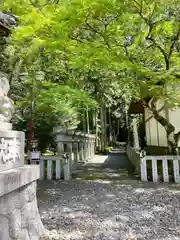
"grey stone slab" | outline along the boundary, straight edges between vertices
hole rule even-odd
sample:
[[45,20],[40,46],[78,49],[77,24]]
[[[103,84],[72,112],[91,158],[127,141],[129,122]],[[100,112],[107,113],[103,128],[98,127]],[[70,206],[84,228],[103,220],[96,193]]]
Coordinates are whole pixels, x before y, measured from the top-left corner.
[[25,165],[25,166],[14,169],[9,170],[1,172],[0,173],[0,196],[4,196],[3,195],[13,191],[23,186],[39,179],[40,175],[39,165]]
[[[19,188],[0,197],[0,240],[12,240],[10,239],[17,240],[39,240],[41,236],[43,236],[46,232],[41,221],[38,209],[36,197],[36,181],[34,181],[29,183],[24,186]],[[17,204],[17,203],[21,201],[21,204]],[[32,198],[29,196],[33,196]]]

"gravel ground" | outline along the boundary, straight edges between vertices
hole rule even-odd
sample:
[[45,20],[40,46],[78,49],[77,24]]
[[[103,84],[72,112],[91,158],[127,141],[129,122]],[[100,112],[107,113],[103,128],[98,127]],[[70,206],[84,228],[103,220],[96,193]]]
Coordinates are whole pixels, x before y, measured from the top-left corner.
[[55,229],[60,236],[55,239],[62,240],[142,240],[146,239],[159,240],[175,240],[180,239],[180,188],[178,185],[174,186],[169,186],[165,184],[155,185],[151,183],[144,184],[129,180],[120,182],[96,181],[76,181],[66,182],[53,182],[45,181],[39,182],[38,189],[38,197],[40,213],[45,227],[49,230]]

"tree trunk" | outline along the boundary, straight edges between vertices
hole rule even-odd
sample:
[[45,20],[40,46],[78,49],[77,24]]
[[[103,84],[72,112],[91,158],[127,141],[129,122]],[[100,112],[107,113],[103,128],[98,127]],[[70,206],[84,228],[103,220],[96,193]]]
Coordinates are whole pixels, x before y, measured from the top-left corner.
[[98,133],[99,135],[98,128],[98,118],[99,112],[97,108],[95,111],[95,127],[96,141],[96,147],[99,147],[100,143],[99,142],[99,137]]
[[175,132],[175,128],[167,119],[160,115],[156,108],[156,104],[155,104],[157,100],[153,99],[151,99],[149,103],[143,101],[144,106],[150,110],[152,112],[153,116],[156,120],[158,122],[165,128],[167,135],[167,140],[169,152],[173,154],[173,155],[177,155],[178,153],[178,143],[180,139],[180,131],[176,133]]
[[111,137],[112,133],[112,128],[111,115],[111,108],[109,108],[108,111],[108,115],[109,129],[109,137],[108,142],[111,143],[112,141],[112,135]]
[[89,111],[87,107],[86,112],[86,116],[87,130],[88,135],[90,133],[90,129],[89,118]]
[[83,132],[86,132],[86,112],[84,112],[84,114],[82,116],[83,128]]
[[121,120],[117,119],[117,136],[119,136],[119,131],[120,125],[120,121]]
[[127,138],[127,144],[131,143],[130,142],[130,130],[129,123],[128,110],[127,104],[125,104],[125,107],[126,111],[125,109],[126,119],[126,124]]
[[101,132],[100,136],[101,142],[101,151],[104,152],[105,150],[105,148],[107,143],[106,139],[107,141],[107,137],[106,124],[106,110],[104,106],[103,102],[101,102],[100,107],[100,118]]

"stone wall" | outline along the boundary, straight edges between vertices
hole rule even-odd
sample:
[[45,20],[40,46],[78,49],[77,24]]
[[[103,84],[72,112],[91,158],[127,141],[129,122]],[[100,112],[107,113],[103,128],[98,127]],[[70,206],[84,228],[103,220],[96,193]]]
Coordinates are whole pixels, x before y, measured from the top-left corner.
[[38,240],[44,234],[45,230],[41,221],[38,209],[36,195],[36,181],[28,184],[10,193],[0,197],[0,240]]
[[46,232],[41,221],[37,204],[36,193],[36,181],[39,177],[39,166],[24,166],[19,168],[18,168],[0,172],[0,240],[39,240],[42,235]]
[[134,166],[135,172],[140,173],[140,152],[136,151],[132,146],[128,145],[127,144],[126,153],[128,157],[128,158],[133,166]]

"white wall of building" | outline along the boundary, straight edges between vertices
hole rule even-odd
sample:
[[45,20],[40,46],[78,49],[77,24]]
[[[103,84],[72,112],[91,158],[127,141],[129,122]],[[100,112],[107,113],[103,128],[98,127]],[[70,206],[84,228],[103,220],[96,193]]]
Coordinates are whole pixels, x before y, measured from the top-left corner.
[[[147,145],[167,147],[167,141],[166,132],[163,126],[156,121],[150,112],[146,109],[145,110],[145,119],[146,125],[145,123],[146,129],[146,137]],[[175,126],[175,132],[176,132],[180,131],[180,109],[171,110],[163,109],[160,112],[161,115],[167,119],[169,119],[171,123]],[[162,101],[158,101],[157,106],[158,109],[161,109],[163,107],[163,103]],[[180,146],[180,141],[178,145]]]

